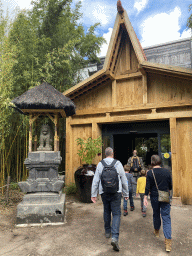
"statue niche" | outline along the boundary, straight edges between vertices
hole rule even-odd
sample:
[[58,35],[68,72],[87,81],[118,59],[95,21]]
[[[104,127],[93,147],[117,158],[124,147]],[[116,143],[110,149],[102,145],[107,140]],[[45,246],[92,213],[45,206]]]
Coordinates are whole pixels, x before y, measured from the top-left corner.
[[49,125],[42,125],[40,133],[40,141],[39,141],[40,143],[39,148],[38,146],[37,151],[52,151],[51,143],[52,141],[51,130]]

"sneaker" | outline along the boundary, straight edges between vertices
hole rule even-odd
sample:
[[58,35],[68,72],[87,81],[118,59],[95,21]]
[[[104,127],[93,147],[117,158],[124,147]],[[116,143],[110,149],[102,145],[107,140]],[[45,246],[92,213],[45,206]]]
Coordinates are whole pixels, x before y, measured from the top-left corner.
[[108,238],[112,237],[111,236],[111,233],[105,233],[105,237]]
[[130,210],[133,211],[135,210],[135,206],[131,206]]
[[113,250],[118,251],[119,251],[120,247],[119,249],[118,241],[112,238],[111,243],[112,247],[113,245]]
[[125,209],[123,215],[126,216],[128,215],[128,211],[126,210]]
[[145,217],[146,217],[146,212],[142,212],[142,216]]

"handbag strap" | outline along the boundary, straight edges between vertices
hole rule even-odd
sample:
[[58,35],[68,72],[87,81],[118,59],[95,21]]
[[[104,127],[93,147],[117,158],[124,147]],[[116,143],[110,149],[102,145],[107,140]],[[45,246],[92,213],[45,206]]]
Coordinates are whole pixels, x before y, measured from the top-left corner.
[[154,178],[157,190],[159,190],[157,184],[156,179],[152,168],[152,173]]

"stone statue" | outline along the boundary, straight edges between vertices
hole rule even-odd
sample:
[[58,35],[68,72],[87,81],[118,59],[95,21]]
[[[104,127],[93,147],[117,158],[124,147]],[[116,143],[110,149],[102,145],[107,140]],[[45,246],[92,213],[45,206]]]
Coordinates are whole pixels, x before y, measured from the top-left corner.
[[37,147],[37,151],[52,151],[52,148],[50,144],[51,144],[52,140],[51,132],[50,127],[49,125],[42,125],[40,133],[40,144],[38,148]]

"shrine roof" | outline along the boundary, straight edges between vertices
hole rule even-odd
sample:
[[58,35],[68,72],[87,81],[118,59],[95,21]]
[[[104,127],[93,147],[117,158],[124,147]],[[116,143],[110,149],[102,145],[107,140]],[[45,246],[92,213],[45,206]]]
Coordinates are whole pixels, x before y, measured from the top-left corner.
[[20,96],[19,96],[12,100],[12,103],[14,103],[16,107],[22,110],[32,109],[36,110],[39,109],[46,110],[44,109],[52,110],[56,110],[61,109],[65,111],[66,116],[70,116],[75,114],[75,105],[72,100],[67,97],[54,88],[54,87],[46,82],[43,82],[42,84],[31,89],[27,91]]

